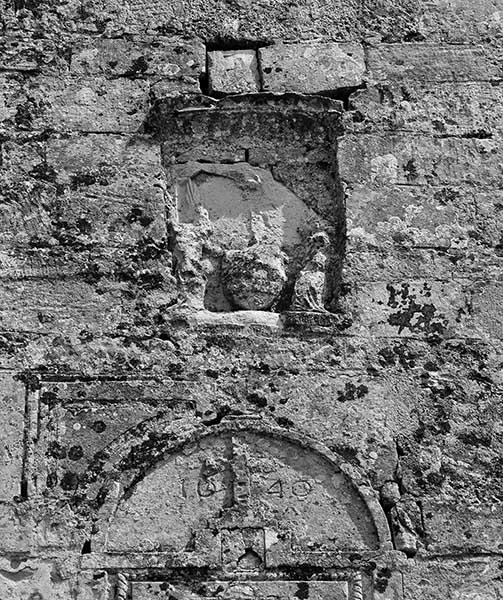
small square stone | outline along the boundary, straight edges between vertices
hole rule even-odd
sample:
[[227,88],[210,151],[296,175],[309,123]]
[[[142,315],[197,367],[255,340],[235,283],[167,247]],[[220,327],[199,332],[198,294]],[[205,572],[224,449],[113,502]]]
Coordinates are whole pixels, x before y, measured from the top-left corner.
[[243,93],[252,93],[260,91],[260,84],[256,52],[255,50],[234,50],[230,51],[216,51],[208,53],[209,85],[210,89],[210,93],[226,93],[230,94]]

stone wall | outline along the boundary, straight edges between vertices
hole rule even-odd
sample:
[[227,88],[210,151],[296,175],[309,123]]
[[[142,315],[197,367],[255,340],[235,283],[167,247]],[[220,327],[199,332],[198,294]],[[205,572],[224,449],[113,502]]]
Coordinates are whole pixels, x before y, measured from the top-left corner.
[[503,377],[502,161],[503,7],[500,1],[280,0],[152,0],[1,0],[0,77],[0,280],[1,435],[0,440],[0,600],[300,599],[383,600],[497,600],[503,597]]

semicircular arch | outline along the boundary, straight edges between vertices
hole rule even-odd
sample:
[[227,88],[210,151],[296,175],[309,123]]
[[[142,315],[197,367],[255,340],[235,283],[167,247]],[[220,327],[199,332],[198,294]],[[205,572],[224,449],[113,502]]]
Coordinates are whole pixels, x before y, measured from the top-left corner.
[[386,518],[371,487],[364,482],[355,469],[345,463],[324,445],[299,433],[253,419],[234,420],[208,427],[175,427],[156,419],[130,430],[107,449],[115,467],[101,481],[102,496],[108,496],[98,514],[98,532],[93,543],[93,549],[117,553],[135,551],[146,552],[167,551],[173,554],[191,552],[194,544],[206,549],[207,558],[219,556],[220,532],[241,527],[268,532],[269,539],[284,539],[280,554],[296,549],[345,551],[391,549],[391,539]]

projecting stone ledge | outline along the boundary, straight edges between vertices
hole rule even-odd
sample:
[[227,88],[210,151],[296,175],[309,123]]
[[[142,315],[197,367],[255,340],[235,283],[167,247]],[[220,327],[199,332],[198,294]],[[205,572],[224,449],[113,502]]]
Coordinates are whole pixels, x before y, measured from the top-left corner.
[[365,71],[365,67],[363,47],[359,44],[351,43],[300,43],[298,44],[279,44],[259,49],[259,60],[263,84],[263,91],[279,93],[290,92],[313,93],[360,85]]
[[209,85],[210,93],[225,93],[229,94],[244,93],[254,93],[260,91],[260,84],[256,50],[233,50],[231,51],[214,51],[208,53]]

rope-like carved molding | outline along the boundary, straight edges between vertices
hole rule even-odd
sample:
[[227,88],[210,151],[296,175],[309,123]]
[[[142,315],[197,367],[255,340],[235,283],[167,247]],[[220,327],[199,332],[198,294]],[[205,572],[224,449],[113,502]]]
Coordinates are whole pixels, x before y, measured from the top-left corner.
[[127,576],[123,573],[118,573],[117,578],[116,591],[115,600],[128,600],[129,582]]
[[356,572],[353,577],[352,585],[353,591],[352,596],[352,600],[362,600],[364,599],[363,595],[362,576],[360,572]]

